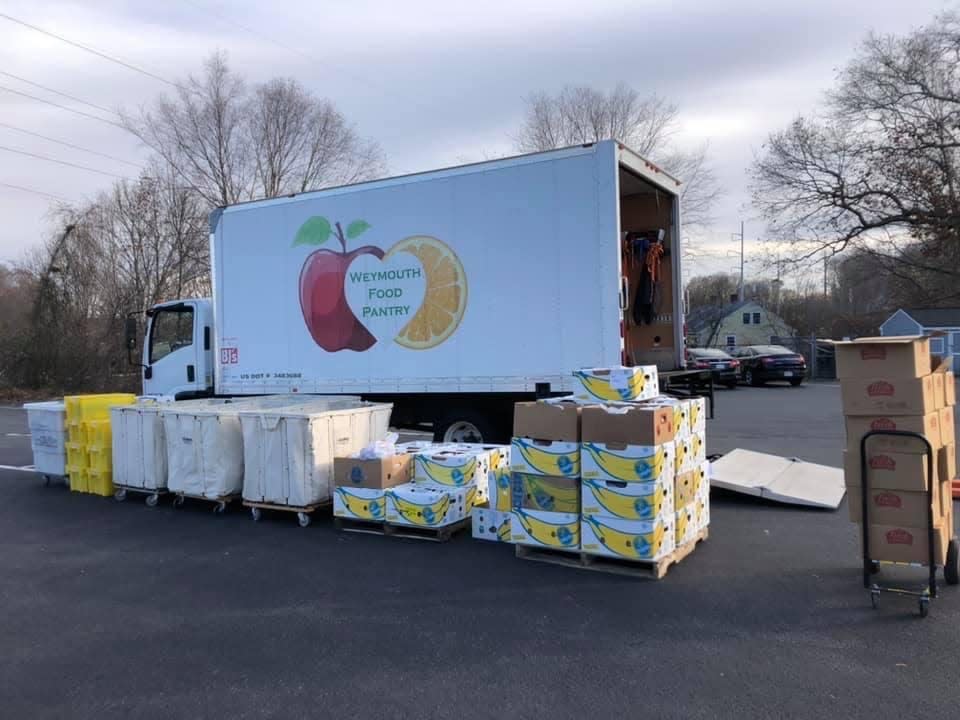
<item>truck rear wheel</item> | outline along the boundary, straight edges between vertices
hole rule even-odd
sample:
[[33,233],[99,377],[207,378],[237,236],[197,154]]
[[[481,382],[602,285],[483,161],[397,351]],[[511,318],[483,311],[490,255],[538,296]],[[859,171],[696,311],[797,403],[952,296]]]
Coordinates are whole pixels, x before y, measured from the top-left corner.
[[477,410],[469,409],[451,411],[447,413],[434,423],[434,441],[449,443],[487,443],[502,442],[506,440],[506,434],[489,415]]

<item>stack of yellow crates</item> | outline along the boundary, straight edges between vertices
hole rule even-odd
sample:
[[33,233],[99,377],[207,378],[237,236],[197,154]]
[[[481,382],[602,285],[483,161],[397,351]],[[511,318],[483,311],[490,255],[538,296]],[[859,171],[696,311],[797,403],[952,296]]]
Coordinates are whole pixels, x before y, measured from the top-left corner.
[[113,495],[114,490],[112,479],[112,440],[109,409],[114,406],[131,404],[135,401],[136,395],[124,393],[66,396],[65,402],[67,429],[67,473],[72,491],[107,496]]

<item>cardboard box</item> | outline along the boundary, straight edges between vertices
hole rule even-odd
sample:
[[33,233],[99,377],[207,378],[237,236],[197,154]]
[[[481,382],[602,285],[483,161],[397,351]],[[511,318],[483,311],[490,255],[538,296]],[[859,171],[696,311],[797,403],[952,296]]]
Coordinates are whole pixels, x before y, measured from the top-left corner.
[[630,482],[596,479],[583,479],[582,483],[581,500],[581,514],[635,520],[652,520],[661,516],[670,517],[675,509],[672,488],[666,483],[652,483]]
[[673,482],[675,475],[674,442],[670,442],[655,446],[628,445],[617,443],[583,443],[581,447],[581,472],[584,479],[618,480],[628,482]]
[[935,405],[937,409],[945,408],[944,373],[933,372],[931,376],[933,384],[934,398]]
[[676,477],[674,487],[674,503],[677,510],[695,502],[697,498],[709,497],[709,481],[707,477],[706,463],[701,463],[699,467],[680,473]]
[[696,510],[692,505],[678,510],[675,514],[675,544],[677,548],[684,546],[695,539],[698,532]]
[[334,488],[333,499],[333,515],[338,517],[375,522],[383,522],[386,516],[385,501],[385,490],[373,488],[354,488],[338,486]]
[[580,478],[521,473],[513,472],[511,479],[511,509],[525,509],[564,513],[576,513],[580,511]]
[[922,415],[936,411],[932,376],[928,375],[920,378],[851,378],[841,381],[841,392],[843,411],[845,415],[860,416],[892,415]]
[[582,405],[575,402],[562,400],[519,402],[514,405],[514,419],[513,436],[518,437],[556,441],[579,442],[581,438],[580,434]]
[[584,407],[581,414],[581,437],[583,442],[620,443],[638,445],[657,445],[673,440],[676,432],[673,407],[665,405],[660,406],[632,403],[607,403],[609,404]]
[[953,406],[945,406],[938,412],[938,416],[940,435],[940,446],[954,444],[956,440],[955,417],[955,410]]
[[579,477],[581,470],[581,444],[576,442],[562,441],[534,440],[528,438],[516,437],[512,439],[510,459],[511,471],[554,476]]
[[944,368],[944,407],[953,407],[957,401],[957,395],[954,372]]
[[478,488],[474,486],[466,487],[438,486],[412,482],[392,487],[385,491],[385,519],[388,524],[424,527],[442,527],[459,521],[470,516],[477,499]]
[[577,402],[586,403],[647,400],[659,396],[658,373],[655,365],[631,367],[591,368],[574,371],[574,386],[573,397]]
[[438,451],[417,453],[414,457],[413,481],[418,483],[446,487],[463,487],[474,485],[482,488],[482,495],[486,498],[490,467],[494,456],[499,457],[499,450],[496,446],[472,447],[449,445]]
[[472,537],[476,539],[507,543],[512,543],[511,534],[511,512],[498,511],[489,508],[475,507],[472,513]]
[[[897,562],[928,564],[929,558],[928,528],[924,525],[920,527],[873,524],[869,526],[870,542],[869,552],[872,559]],[[946,530],[945,523],[941,522],[934,527],[935,564],[944,564],[946,560],[946,550],[949,538]]]
[[704,460],[694,471],[697,476],[696,498],[705,498],[709,502],[710,492],[710,461]]
[[578,550],[580,546],[580,515],[576,513],[559,513],[520,509],[511,512],[511,538],[514,543],[568,550]]
[[676,541],[673,517],[661,517],[653,521],[629,520],[583,515],[581,521],[581,550],[585,553],[638,560],[656,560],[672,552],[675,548]]
[[709,496],[704,497],[699,497],[693,506],[696,514],[696,524],[698,532],[709,526],[710,522],[710,507]]
[[[919,454],[868,450],[867,456],[869,485],[871,490],[878,489],[901,490],[921,492],[927,490],[927,456]],[[862,486],[860,458],[859,452],[844,451],[844,466],[845,484],[848,488]],[[935,454],[933,476],[937,478],[936,459]]]
[[674,439],[681,439],[689,437],[691,430],[690,419],[692,402],[687,399],[676,398],[668,396],[660,396],[643,402],[642,405],[649,407],[669,408],[673,415]]
[[512,508],[512,494],[511,471],[508,463],[507,465],[491,472],[489,483],[488,496],[488,501],[491,509],[504,512],[509,512]]
[[410,481],[412,469],[412,455],[402,454],[377,459],[339,458],[334,458],[334,469],[335,485],[339,486],[356,488],[383,489]]
[[[871,524],[893,525],[923,527],[928,521],[928,510],[931,505],[930,493],[883,489],[871,489],[867,499],[869,517]],[[862,522],[862,487],[849,487],[848,492],[848,508],[851,521]],[[932,495],[932,502],[935,520],[942,516],[941,499],[941,489],[942,485],[938,485]]]
[[698,469],[702,463],[706,461],[706,440],[704,431],[694,431],[691,436],[691,445],[686,456],[686,462],[684,466],[685,471],[689,469]]
[[[891,430],[914,432],[924,435],[936,449],[942,444],[941,411],[935,411],[925,415],[903,416],[849,416],[845,418],[847,445],[847,451],[859,454],[860,440],[868,431]],[[916,453],[924,453],[924,445],[915,439],[890,436],[874,436],[868,441],[869,449],[877,451],[890,451]],[[950,421],[952,429],[952,415]]]
[[837,377],[842,380],[847,379],[872,378],[916,378],[929,375],[932,369],[929,338],[917,336],[892,336],[888,337],[865,337],[853,341],[835,342]]
[[956,444],[952,443],[940,448],[937,452],[937,465],[935,472],[939,482],[944,483],[949,482],[957,478]]

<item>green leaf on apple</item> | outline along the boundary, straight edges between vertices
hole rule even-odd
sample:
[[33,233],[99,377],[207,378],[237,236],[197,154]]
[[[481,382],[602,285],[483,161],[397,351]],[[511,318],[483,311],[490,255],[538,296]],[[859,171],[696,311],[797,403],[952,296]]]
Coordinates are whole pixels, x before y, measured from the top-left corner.
[[357,219],[349,224],[346,231],[346,235],[348,239],[355,239],[372,226],[365,221]]
[[295,247],[301,245],[322,245],[328,240],[331,234],[332,230],[330,222],[324,217],[320,216],[315,216],[310,218],[302,224],[297,233],[293,245]]

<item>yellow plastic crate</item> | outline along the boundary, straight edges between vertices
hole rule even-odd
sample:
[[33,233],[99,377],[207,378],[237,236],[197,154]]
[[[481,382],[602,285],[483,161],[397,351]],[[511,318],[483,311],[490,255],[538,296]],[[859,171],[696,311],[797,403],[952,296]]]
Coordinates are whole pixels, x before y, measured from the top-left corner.
[[109,420],[109,408],[118,405],[128,405],[135,402],[136,395],[128,393],[113,393],[109,394],[79,395],[64,397],[67,423],[80,423],[98,420]]
[[85,445],[74,442],[66,442],[67,464],[68,468],[79,470],[86,470],[89,466],[89,460],[87,450]]
[[79,492],[84,493],[88,491],[88,471],[81,469],[72,470],[68,469],[69,482],[70,490],[73,492]]
[[76,422],[67,422],[67,434],[69,442],[80,445],[87,445],[87,427],[84,423]]
[[112,449],[110,445],[105,446],[101,445],[92,445],[88,447],[88,466],[91,471],[111,473],[112,469]]
[[112,436],[110,420],[97,420],[84,423],[85,429],[85,442],[90,446],[104,446],[109,447],[111,444]]
[[87,474],[87,487],[86,492],[92,494],[103,496],[112,496],[115,490],[112,480],[112,472],[91,470]]

